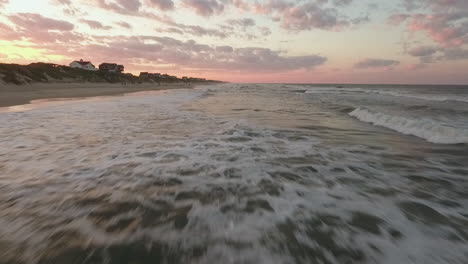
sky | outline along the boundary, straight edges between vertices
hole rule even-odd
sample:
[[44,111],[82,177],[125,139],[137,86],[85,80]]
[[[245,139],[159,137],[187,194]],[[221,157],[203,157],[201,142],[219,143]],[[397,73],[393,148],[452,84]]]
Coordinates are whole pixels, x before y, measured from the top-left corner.
[[0,62],[24,64],[40,61],[67,65],[74,60],[88,60],[97,65],[103,62],[111,62],[125,65],[125,70],[138,75],[142,71],[213,79],[232,82],[334,83],[456,84],[468,84],[468,0],[233,0],[0,0]]

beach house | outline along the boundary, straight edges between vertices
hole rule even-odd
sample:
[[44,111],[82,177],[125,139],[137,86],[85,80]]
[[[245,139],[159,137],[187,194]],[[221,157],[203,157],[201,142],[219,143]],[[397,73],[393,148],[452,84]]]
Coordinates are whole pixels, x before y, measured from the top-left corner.
[[89,61],[83,61],[82,59],[78,61],[74,61],[68,65],[72,68],[77,68],[92,71],[97,71],[97,68]]
[[103,63],[99,65],[99,70],[101,71],[108,72],[121,73],[124,71],[124,67],[123,65],[119,65],[115,63]]

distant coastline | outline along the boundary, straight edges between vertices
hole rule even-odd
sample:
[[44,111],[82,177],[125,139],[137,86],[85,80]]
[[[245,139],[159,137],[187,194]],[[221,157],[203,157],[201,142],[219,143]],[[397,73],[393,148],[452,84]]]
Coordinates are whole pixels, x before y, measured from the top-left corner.
[[6,107],[27,104],[34,100],[43,99],[68,98],[76,98],[102,96],[112,96],[141,91],[154,91],[172,89],[185,89],[192,88],[196,85],[216,84],[221,82],[190,77],[179,78],[174,76],[166,75],[143,73],[139,77],[129,73],[112,73],[100,71],[89,71],[56,64],[42,63],[33,63],[28,65],[8,64],[0,64],[0,107]]
[[130,84],[134,84],[153,83],[157,84],[164,83],[219,83],[219,81],[207,80],[202,78],[184,77],[181,78],[165,74],[150,74],[145,72],[137,76],[130,73],[112,72],[101,71],[101,70],[92,71],[61,65],[49,63],[43,63],[39,62],[27,65],[11,64],[0,64],[0,85],[21,85],[39,83],[112,83],[125,85]]

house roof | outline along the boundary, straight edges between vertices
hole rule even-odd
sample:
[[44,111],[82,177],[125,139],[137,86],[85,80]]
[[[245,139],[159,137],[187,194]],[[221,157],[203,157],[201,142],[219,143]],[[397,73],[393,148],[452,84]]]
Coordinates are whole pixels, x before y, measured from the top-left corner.
[[78,63],[83,66],[90,64],[93,64],[89,61],[73,61],[77,63]]
[[119,65],[114,63],[103,63],[99,65],[100,70],[102,68],[103,68],[107,70],[123,70],[124,68],[124,66],[123,65]]

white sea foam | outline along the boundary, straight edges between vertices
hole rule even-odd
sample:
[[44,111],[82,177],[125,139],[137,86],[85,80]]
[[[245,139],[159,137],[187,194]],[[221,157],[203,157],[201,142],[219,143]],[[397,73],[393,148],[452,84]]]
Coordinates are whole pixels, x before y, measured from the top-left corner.
[[391,115],[378,112],[373,112],[363,108],[357,108],[349,114],[355,117],[362,121],[394,130],[407,135],[413,135],[425,139],[430,142],[444,144],[451,144],[468,143],[468,130],[466,129],[449,126],[433,120],[427,119],[417,119],[400,116]]
[[449,101],[468,102],[468,97],[463,96],[447,95],[441,95],[413,93],[409,92],[393,91],[377,89],[348,88],[331,88],[319,87],[310,88],[304,93],[308,94],[323,93],[336,93],[345,92],[358,93],[375,94],[386,95],[396,97],[402,97],[418,99],[430,101],[438,101],[442,102]]

